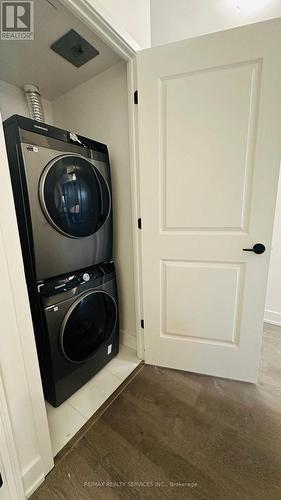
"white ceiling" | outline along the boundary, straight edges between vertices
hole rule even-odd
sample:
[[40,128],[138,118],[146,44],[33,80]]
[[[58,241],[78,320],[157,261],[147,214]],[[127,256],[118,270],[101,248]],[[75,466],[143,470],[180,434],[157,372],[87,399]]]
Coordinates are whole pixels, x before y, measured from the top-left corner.
[[249,24],[274,18],[281,16],[281,0],[172,0],[151,0],[151,17],[152,39],[152,46],[161,45],[185,39]]
[[[71,89],[104,71],[122,59],[107,46],[88,28],[71,13],[57,0],[35,0],[34,5],[35,36],[33,41],[0,41],[0,79],[12,84],[22,87],[25,83],[32,83],[39,86],[42,96],[51,101]],[[50,49],[50,45],[72,28],[79,33],[90,43],[94,45],[101,54],[81,67],[77,68]]]

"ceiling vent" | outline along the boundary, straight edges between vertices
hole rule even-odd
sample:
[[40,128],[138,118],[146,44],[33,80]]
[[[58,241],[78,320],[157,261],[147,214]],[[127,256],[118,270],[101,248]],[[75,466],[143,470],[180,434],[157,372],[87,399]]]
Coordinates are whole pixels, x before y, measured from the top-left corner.
[[76,67],[80,67],[98,55],[99,51],[73,29],[69,31],[54,43],[51,45],[51,49],[61,56]]

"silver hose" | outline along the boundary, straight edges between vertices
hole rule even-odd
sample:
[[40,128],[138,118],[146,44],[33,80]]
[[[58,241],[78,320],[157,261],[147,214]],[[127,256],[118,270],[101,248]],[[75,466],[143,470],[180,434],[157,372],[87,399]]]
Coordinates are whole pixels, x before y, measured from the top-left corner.
[[27,84],[29,85],[24,85],[24,89],[30,115],[33,120],[41,122],[44,122],[44,113],[42,105],[40,92],[38,87],[35,85]]

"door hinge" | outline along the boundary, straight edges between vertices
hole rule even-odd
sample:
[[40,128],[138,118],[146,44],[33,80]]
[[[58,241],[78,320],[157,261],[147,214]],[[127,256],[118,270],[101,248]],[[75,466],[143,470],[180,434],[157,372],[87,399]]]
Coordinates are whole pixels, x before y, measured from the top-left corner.
[[137,89],[134,93],[134,104],[138,104],[138,91]]
[[1,473],[0,474],[0,489],[3,485],[3,481]]
[[141,328],[144,329],[144,319],[142,319],[141,322]]
[[138,218],[138,229],[142,229],[142,219],[140,218]]

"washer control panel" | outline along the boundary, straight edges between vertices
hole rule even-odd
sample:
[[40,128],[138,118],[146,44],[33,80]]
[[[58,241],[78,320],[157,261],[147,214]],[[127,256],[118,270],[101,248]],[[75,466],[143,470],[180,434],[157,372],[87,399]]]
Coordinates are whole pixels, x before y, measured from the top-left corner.
[[99,279],[107,281],[107,276],[114,272],[114,263],[106,263],[99,265],[95,266],[92,268],[88,268],[86,272],[77,273],[69,275],[64,276],[59,279],[49,281],[45,283],[39,285],[37,289],[39,293],[45,296],[50,296],[65,292],[70,290],[79,286],[84,286],[91,281],[94,281]]

